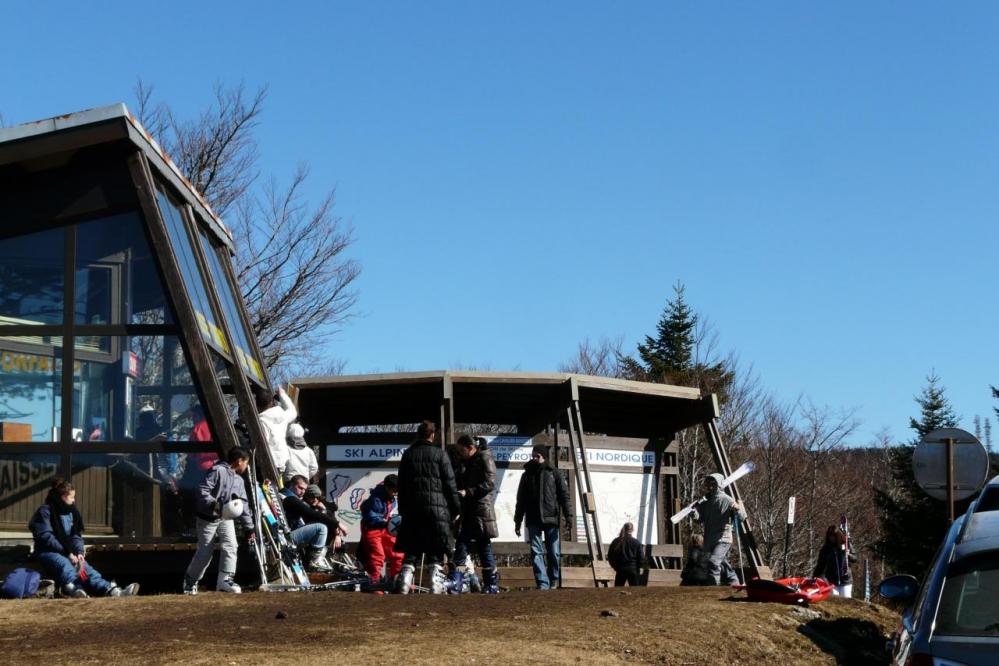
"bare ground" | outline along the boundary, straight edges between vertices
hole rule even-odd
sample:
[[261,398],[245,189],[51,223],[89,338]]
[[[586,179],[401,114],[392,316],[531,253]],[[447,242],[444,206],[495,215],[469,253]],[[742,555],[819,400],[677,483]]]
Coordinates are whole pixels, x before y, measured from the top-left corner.
[[380,597],[352,592],[250,593],[239,596],[203,593],[195,597],[161,595],[122,599],[0,601],[0,652],[8,663],[181,663],[224,664],[265,663],[324,664],[349,663],[440,664],[590,664],[620,662],[667,664],[884,664],[883,637],[898,623],[898,616],[887,608],[836,598],[812,606],[821,618],[798,618],[790,606],[754,603],[720,588],[629,588],[515,592],[498,595]]

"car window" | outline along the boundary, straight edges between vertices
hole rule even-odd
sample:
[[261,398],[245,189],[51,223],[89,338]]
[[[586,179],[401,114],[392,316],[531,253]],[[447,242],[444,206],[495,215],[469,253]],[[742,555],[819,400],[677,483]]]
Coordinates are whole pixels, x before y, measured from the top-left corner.
[[935,628],[935,635],[960,636],[978,636],[999,637],[999,556],[999,552],[988,552],[966,558],[953,564],[947,572],[938,609]]
[[[933,587],[933,582],[939,574],[950,555],[956,535],[963,521],[959,520],[954,523],[935,554],[931,564],[921,584],[919,593],[913,606],[912,617],[913,629],[919,629],[920,621],[923,614],[926,598],[930,588]],[[929,617],[933,617],[932,610]]]

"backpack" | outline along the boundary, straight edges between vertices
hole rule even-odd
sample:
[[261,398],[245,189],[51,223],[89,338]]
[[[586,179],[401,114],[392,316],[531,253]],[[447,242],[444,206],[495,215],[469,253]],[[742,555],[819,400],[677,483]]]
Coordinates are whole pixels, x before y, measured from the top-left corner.
[[12,571],[3,582],[2,586],[0,586],[0,597],[10,599],[21,599],[34,597],[38,590],[41,577],[39,573],[33,570],[22,568],[17,568]]

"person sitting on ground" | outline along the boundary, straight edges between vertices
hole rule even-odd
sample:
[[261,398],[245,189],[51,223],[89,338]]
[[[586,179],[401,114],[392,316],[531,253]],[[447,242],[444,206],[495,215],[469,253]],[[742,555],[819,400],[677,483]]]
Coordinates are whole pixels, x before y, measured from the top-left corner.
[[631,586],[640,586],[640,571],[644,564],[644,549],[640,542],[633,536],[634,526],[632,522],[625,522],[618,536],[611,543],[608,549],[608,561],[616,573],[614,587],[622,586],[626,583]]
[[708,557],[704,550],[704,537],[700,534],[693,534],[690,538],[690,543],[685,564],[681,574],[681,585],[688,586],[696,586],[713,585],[714,581],[710,573]]
[[104,579],[85,559],[85,548],[82,535],[84,527],[82,517],[75,505],[76,491],[72,484],[57,477],[53,482],[45,501],[35,512],[28,525],[34,537],[34,556],[41,564],[47,575],[54,579],[64,596],[82,598],[94,595],[117,597],[132,596],[138,593],[139,586],[135,582],[121,589],[116,583]]
[[249,464],[249,452],[239,447],[234,447],[228,453],[225,461],[219,461],[208,471],[199,487],[196,509],[197,549],[186,571],[183,588],[184,594],[197,595],[198,585],[214,556],[214,542],[217,534],[220,546],[220,557],[216,588],[218,592],[241,593],[241,587],[234,582],[237,560],[237,540],[234,520],[239,520],[250,542],[255,539],[254,525],[246,492],[246,485],[242,476]]
[[282,492],[282,504],[288,525],[291,530],[291,540],[296,546],[308,548],[308,568],[313,571],[326,573],[332,570],[326,559],[327,549],[327,538],[332,532],[334,543],[339,525],[337,519],[326,512],[318,510],[305,501],[304,497],[309,486],[308,480],[303,475],[296,475],[289,480],[288,485]]
[[813,573],[813,577],[822,577],[836,587],[832,591],[833,595],[849,598],[852,596],[852,575],[849,564],[858,560],[852,551],[848,549],[846,536],[840,527],[831,524],[827,530],[825,540],[819,552],[816,566]]
[[[397,511],[398,475],[388,474],[383,482],[375,486],[361,505],[361,543],[360,548],[364,554],[363,559],[366,571],[373,582],[377,583],[384,580],[393,580],[401,571],[405,553],[395,551],[396,536],[389,532],[389,520]],[[383,577],[383,567],[387,568]]]
[[286,485],[294,475],[300,475],[304,477],[311,483],[315,478],[319,468],[315,452],[307,443],[304,437],[307,431],[302,425],[296,422],[288,426],[286,439],[288,450],[288,458],[284,472],[284,478]]
[[341,550],[343,546],[342,536],[346,536],[346,531],[337,519],[336,514],[338,508],[335,501],[326,502],[323,498],[323,492],[318,485],[310,484],[307,488],[303,497],[303,501],[323,516],[315,520],[311,520],[305,516],[306,523],[321,522],[327,526],[327,537],[326,542],[327,548],[335,552]]
[[288,444],[286,440],[288,427],[298,416],[296,408],[280,385],[276,394],[253,384],[253,390],[258,413],[258,418],[265,435],[270,456],[279,475],[283,479],[289,456]]

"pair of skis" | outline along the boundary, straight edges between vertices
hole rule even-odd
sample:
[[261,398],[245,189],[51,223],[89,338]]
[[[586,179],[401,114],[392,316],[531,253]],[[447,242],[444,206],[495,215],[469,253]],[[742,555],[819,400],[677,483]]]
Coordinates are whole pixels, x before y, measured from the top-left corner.
[[[310,581],[301,562],[297,548],[291,540],[291,533],[283,512],[283,507],[273,485],[269,481],[257,482],[255,467],[255,452],[251,452],[251,462],[249,466],[249,478],[256,510],[254,514],[255,525],[258,537],[255,543],[255,554],[260,568],[261,590],[269,591],[309,589]],[[273,571],[273,576],[268,575],[268,567]]]
[[[722,480],[719,486],[719,491],[726,488],[753,470],[753,462],[746,462],[737,469],[730,475]],[[673,524],[677,524],[695,510],[699,505],[707,500],[707,496],[703,496],[672,516],[670,519]]]

